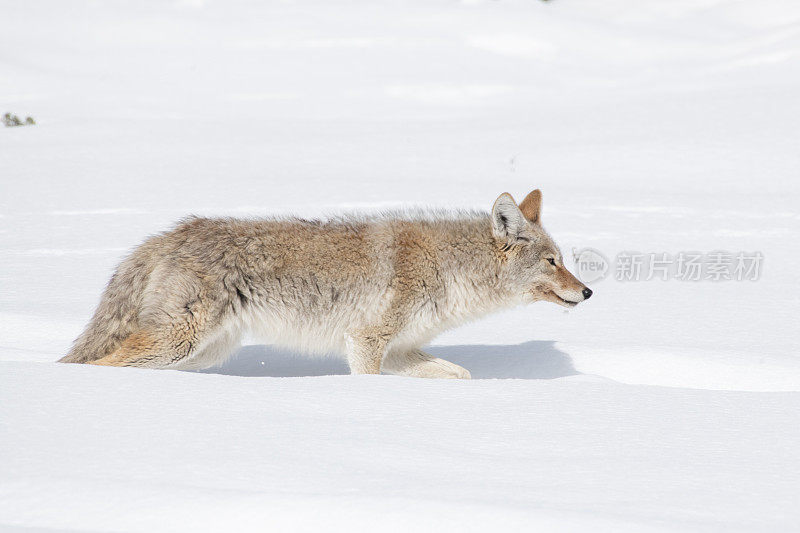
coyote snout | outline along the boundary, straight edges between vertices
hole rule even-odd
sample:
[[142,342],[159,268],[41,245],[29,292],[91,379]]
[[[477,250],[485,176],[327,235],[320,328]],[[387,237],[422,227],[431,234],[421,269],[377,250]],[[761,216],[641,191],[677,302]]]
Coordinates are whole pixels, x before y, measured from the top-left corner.
[[353,216],[324,221],[287,218],[254,220],[190,218],[164,234],[151,237],[122,262],[109,283],[92,320],[62,362],[159,368],[200,368],[222,363],[235,349],[244,334],[305,352],[345,354],[353,374],[386,372],[415,377],[469,378],[469,371],[420,350],[441,331],[503,308],[543,300],[573,307],[593,293],[564,267],[562,253],[541,225],[541,193],[536,189],[518,206],[508,193],[501,194],[490,212],[442,212],[398,213],[369,217]]
[[[578,286],[560,287],[560,290],[555,290],[551,293],[555,298],[550,300],[566,307],[573,307],[585,300],[590,298],[593,293],[593,291],[578,281]],[[560,271],[558,275],[573,277],[571,273],[562,267],[563,275]]]
[[555,268],[555,286],[551,292],[555,297],[552,301],[566,307],[574,307],[579,303],[591,297],[593,291],[587,287],[580,281],[562,265],[558,264]]

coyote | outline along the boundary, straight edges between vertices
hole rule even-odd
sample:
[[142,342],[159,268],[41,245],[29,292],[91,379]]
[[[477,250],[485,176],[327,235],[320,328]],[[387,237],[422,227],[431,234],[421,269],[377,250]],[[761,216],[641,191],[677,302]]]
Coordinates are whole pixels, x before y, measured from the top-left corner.
[[360,217],[352,216],[323,221],[294,218],[250,220],[189,217],[171,231],[149,238],[121,262],[106,288],[92,319],[61,362],[156,368],[196,369],[219,365],[233,352],[246,332],[269,342],[310,353],[338,353],[346,356],[352,374],[388,373],[429,378],[470,378],[468,370],[420,350],[440,332],[499,309],[544,299],[571,308],[593,293],[564,267],[560,250],[541,226],[541,191],[533,190],[518,206],[508,192],[498,196],[490,213],[424,211]]

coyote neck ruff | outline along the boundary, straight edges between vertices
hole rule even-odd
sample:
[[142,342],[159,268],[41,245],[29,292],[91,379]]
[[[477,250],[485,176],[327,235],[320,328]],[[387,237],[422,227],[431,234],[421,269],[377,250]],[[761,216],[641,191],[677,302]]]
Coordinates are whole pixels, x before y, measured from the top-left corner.
[[327,221],[292,219],[252,220],[189,218],[170,231],[147,240],[122,261],[109,283],[90,323],[61,362],[160,368],[202,368],[219,364],[233,352],[244,334],[256,335],[268,342],[311,353],[338,353],[346,355],[352,373],[389,373],[421,377],[469,378],[469,371],[419,350],[441,331],[500,308],[544,300],[571,307],[591,296],[592,292],[564,268],[560,251],[541,225],[541,193],[536,189],[518,206],[507,192],[499,197],[490,212],[421,212],[370,217],[348,217]]

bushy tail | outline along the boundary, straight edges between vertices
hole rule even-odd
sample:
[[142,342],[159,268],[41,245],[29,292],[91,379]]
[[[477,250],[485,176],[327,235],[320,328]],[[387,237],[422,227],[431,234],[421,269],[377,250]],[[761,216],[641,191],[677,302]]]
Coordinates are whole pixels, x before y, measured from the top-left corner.
[[151,270],[144,257],[137,251],[121,263],[105,289],[95,313],[83,332],[75,341],[68,354],[58,361],[66,363],[87,363],[101,358],[113,352],[125,338],[138,329],[139,316],[143,296]]

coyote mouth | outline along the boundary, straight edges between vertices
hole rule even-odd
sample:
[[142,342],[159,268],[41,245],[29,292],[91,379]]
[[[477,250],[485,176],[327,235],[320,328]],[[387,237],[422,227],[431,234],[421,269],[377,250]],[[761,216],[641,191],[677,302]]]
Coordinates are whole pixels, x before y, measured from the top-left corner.
[[572,307],[576,306],[580,302],[571,301],[564,299],[554,292],[551,293],[558,299],[561,304],[567,307]]

